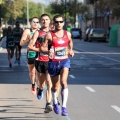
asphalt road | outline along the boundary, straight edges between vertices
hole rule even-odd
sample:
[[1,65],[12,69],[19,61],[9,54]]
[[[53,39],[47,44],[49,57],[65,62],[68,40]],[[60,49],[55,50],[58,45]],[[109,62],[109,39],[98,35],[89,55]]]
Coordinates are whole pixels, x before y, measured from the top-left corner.
[[[120,60],[120,47],[109,47],[108,43],[96,42],[86,42],[74,39],[74,47],[75,55],[71,60],[71,68],[68,80],[69,88],[69,97],[68,101],[67,108],[69,115],[66,117],[62,117],[61,115],[57,115],[53,112],[48,114],[44,114],[45,98],[45,94],[43,100],[39,101],[36,97],[30,93],[30,86],[31,88],[26,61],[26,50],[24,47],[22,50],[22,62],[20,66],[13,64],[13,69],[8,67],[6,50],[4,49],[0,50],[0,89],[1,87],[0,94],[0,119],[9,120],[27,120],[25,119],[32,120],[119,120],[120,118]],[[3,48],[5,47],[3,43]]]

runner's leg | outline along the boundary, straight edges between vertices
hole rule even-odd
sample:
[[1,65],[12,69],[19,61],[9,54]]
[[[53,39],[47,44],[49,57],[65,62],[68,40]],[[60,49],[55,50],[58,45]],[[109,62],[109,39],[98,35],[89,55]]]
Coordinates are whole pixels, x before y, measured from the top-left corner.
[[66,108],[67,101],[68,97],[68,90],[67,85],[67,81],[69,70],[69,68],[64,68],[61,70],[61,74],[60,72],[62,80],[61,81],[62,90],[61,90],[62,104],[62,115],[64,116],[68,115]]
[[32,89],[31,87],[32,94],[36,94],[35,81],[35,69],[34,64],[28,64],[29,73],[30,81],[31,79]]

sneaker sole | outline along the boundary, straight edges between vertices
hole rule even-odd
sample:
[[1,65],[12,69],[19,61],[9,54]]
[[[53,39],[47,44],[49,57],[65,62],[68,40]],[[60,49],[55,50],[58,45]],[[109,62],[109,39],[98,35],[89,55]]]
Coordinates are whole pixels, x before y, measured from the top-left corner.
[[35,95],[36,95],[36,92],[35,91],[31,91],[32,94]]
[[68,116],[68,114],[62,114],[62,116]]
[[53,109],[53,107],[51,106],[47,106],[46,111],[45,109],[44,113],[48,113],[52,111]]

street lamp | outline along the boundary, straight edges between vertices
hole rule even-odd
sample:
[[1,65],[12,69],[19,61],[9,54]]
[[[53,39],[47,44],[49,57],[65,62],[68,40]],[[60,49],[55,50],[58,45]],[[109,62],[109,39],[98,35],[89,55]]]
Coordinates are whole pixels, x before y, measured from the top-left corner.
[[28,0],[27,1],[27,26],[29,29],[29,5]]
[[66,0],[65,1],[65,30],[66,28]]
[[2,23],[1,22],[1,8],[2,0],[0,0],[0,27]]

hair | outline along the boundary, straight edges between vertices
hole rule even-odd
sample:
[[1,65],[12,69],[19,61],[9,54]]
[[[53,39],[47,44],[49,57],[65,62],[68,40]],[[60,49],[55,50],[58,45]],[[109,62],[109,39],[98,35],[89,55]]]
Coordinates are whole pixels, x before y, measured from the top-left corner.
[[56,20],[56,18],[62,17],[62,18],[64,22],[64,17],[62,15],[58,14],[54,16],[53,19],[54,23]]
[[51,17],[47,14],[43,14],[40,16],[40,20],[43,18],[41,17],[48,16],[49,18]]
[[18,24],[16,23],[20,23],[20,21],[16,21],[15,23]]
[[31,23],[33,19],[38,19],[39,21],[39,18],[37,17],[32,17],[30,20]]

